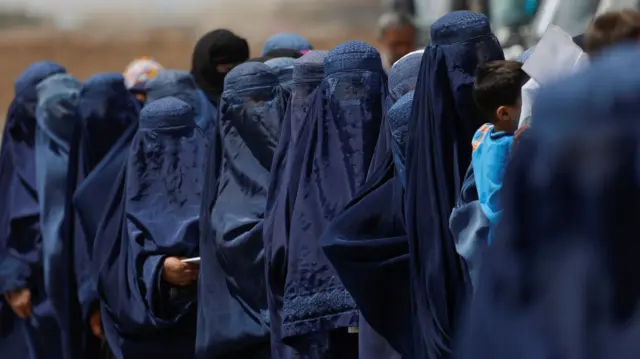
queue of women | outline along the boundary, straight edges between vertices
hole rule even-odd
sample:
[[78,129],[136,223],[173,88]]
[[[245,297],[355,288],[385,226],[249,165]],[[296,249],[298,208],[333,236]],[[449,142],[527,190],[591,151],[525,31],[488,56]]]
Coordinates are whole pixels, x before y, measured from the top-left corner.
[[[62,65],[44,61],[30,65],[15,82],[15,96],[6,118],[0,160],[0,353],[1,359],[184,358],[213,359],[258,359],[637,358],[640,353],[637,280],[633,280],[638,254],[633,243],[640,192],[640,128],[633,125],[640,110],[640,52],[635,44],[640,37],[640,14],[630,11],[604,14],[576,41],[590,55],[590,64],[578,72],[539,86],[533,103],[523,103],[521,88],[535,81],[523,71],[521,62],[507,61],[484,14],[456,10],[431,25],[431,42],[425,49],[407,54],[386,71],[378,51],[366,42],[350,41],[324,52],[296,34],[277,34],[268,40],[260,57],[250,59],[248,42],[228,30],[215,30],[202,37],[194,48],[191,72],[167,69],[148,57],[135,60],[124,73],[98,73],[80,83]],[[530,127],[518,127],[522,108],[532,105]]]

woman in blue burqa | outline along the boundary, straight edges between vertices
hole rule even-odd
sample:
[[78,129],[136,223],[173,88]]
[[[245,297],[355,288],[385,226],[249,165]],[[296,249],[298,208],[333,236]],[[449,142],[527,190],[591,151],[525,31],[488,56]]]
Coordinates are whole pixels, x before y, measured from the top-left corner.
[[353,296],[361,311],[359,339],[360,343],[360,358],[382,359],[401,358],[413,358],[413,338],[411,328],[411,312],[409,282],[409,252],[403,213],[404,184],[401,174],[404,170],[404,154],[406,135],[414,94],[412,90],[400,98],[388,111],[386,119],[386,128],[382,128],[380,136],[390,136],[390,149],[386,154],[386,159],[369,177],[363,189],[331,223],[321,240],[324,251],[336,270],[345,286]]
[[268,38],[263,47],[261,54],[261,56],[265,56],[271,54],[270,58],[274,58],[276,50],[294,50],[299,52],[312,50],[313,48],[312,44],[305,38],[295,33],[279,33]]
[[0,215],[0,291],[3,295],[0,304],[0,348],[4,357],[39,359],[44,358],[58,359],[62,357],[62,338],[60,328],[46,290],[42,250],[43,246],[40,219],[41,209],[39,198],[36,168],[36,109],[38,100],[37,85],[53,75],[67,72],[64,68],[56,64],[48,62],[39,62],[29,66],[14,84],[15,97],[10,106],[6,119],[0,155],[0,185],[2,209]]
[[145,89],[146,93],[146,101],[149,103],[161,98],[172,96],[178,98],[192,106],[196,114],[196,124],[204,133],[207,140],[212,132],[217,120],[217,110],[208,100],[203,91],[198,88],[191,74],[187,72],[178,70],[164,70],[158,74],[158,76],[148,82]]
[[101,301],[105,335],[114,354],[118,359],[137,358],[147,354],[156,358],[193,358],[196,326],[196,281],[198,273],[196,265],[185,263],[180,259],[198,256],[198,225],[207,141],[195,123],[196,113],[190,105],[174,97],[166,97],[147,104],[141,112],[138,129],[133,140],[124,173],[124,189],[116,188],[112,196],[122,195],[118,211],[113,211],[113,203],[119,201],[112,199],[101,227],[119,215],[119,233],[113,237],[106,237],[100,227],[94,254],[98,275],[98,291]]
[[81,314],[84,323],[89,323],[91,334],[83,329],[83,340],[87,348],[94,346],[95,336],[104,340],[100,320],[99,301],[96,291],[94,272],[93,253],[94,241],[99,223],[103,216],[110,193],[118,175],[126,160],[131,142],[138,124],[139,104],[133,94],[126,88],[123,76],[118,73],[101,73],[90,77],[84,82],[80,95],[79,111],[80,121],[74,135],[70,152],[67,191],[72,197],[68,200],[63,239],[70,244],[64,248],[71,248],[73,252],[66,251],[59,254],[73,257],[75,275]]
[[416,86],[411,117],[409,123],[406,153],[406,175],[405,218],[410,254],[410,285],[412,297],[415,353],[431,358],[450,358],[454,338],[472,289],[464,260],[458,255],[449,227],[449,218],[461,188],[463,179],[471,158],[471,140],[475,131],[484,123],[476,107],[472,95],[475,71],[478,64],[505,58],[501,48],[492,32],[486,16],[468,11],[456,11],[443,16],[431,26],[431,43],[424,51],[418,82]]
[[604,358],[628,359],[640,356],[638,304],[640,289],[637,279],[639,245],[628,237],[637,231],[640,191],[638,172],[640,136],[639,112],[640,74],[637,70],[640,53],[635,44],[600,55],[587,70],[541,89],[532,112],[534,125],[522,135],[506,171],[503,190],[504,217],[497,227],[496,237],[487,251],[459,351],[458,358]]
[[[272,165],[265,216],[263,234],[263,239],[265,250],[265,260],[267,295],[270,321],[272,357],[282,359],[290,357],[292,349],[282,343],[282,319],[281,315],[284,279],[283,273],[286,269],[285,253],[290,220],[290,205],[297,192],[297,182],[293,186],[290,181],[297,181],[293,175],[300,172],[300,163],[294,166],[292,160],[298,139],[302,131],[306,115],[313,99],[316,90],[324,77],[324,60],[328,51],[311,51],[295,61],[293,68],[291,96],[282,124],[280,137]],[[295,187],[295,192],[288,190]]]
[[80,114],[79,110],[81,83],[68,74],[56,74],[38,84],[38,105],[36,111],[37,124],[36,133],[36,180],[38,188],[38,198],[41,211],[40,220],[42,236],[42,256],[44,269],[45,287],[61,329],[64,358],[99,357],[99,342],[91,333],[88,320],[81,311],[74,268],[74,251],[70,248],[73,244],[66,226],[69,220],[67,216],[69,193],[69,172],[73,175],[74,171],[69,171],[70,153],[77,153],[77,142],[72,141],[80,124]]
[[370,167],[367,182],[359,193],[331,223],[323,235],[321,242],[323,249],[349,292],[353,297],[361,311],[359,327],[359,354],[361,358],[396,358],[402,353],[411,359],[413,341],[409,323],[411,314],[408,293],[408,248],[402,207],[403,203],[404,189],[400,174],[404,174],[404,153],[407,127],[413,99],[413,91],[417,82],[422,55],[421,51],[409,54],[397,61],[389,71],[389,94],[387,101],[388,111],[381,128],[374,158]]
[[279,136],[287,94],[279,87],[277,75],[264,63],[248,62],[235,67],[226,77],[220,105],[219,134],[214,141],[220,141],[219,155],[212,149],[207,165],[206,185],[203,198],[201,220],[201,275],[199,279],[199,306],[196,350],[198,358],[236,358],[257,359],[270,358],[268,310],[265,289],[262,229],[272,162]]
[[318,241],[329,223],[360,189],[364,183],[367,171],[373,155],[383,115],[387,91],[387,78],[383,69],[379,53],[365,42],[353,41],[336,46],[324,59],[324,79],[315,93],[292,158],[287,158],[297,169],[290,174],[296,177],[289,182],[296,194],[291,202],[289,231],[283,260],[287,267],[277,278],[275,273],[269,273],[272,288],[279,288],[282,298],[282,336],[284,343],[293,347],[301,354],[319,358],[340,357],[357,358],[357,336],[352,329],[358,326],[359,311],[354,301],[342,284],[320,248]]

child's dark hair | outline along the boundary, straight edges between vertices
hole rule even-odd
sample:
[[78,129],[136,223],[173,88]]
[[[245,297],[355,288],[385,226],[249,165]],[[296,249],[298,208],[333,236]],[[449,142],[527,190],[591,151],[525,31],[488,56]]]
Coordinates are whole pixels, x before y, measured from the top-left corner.
[[493,122],[496,120],[496,110],[501,106],[514,106],[521,97],[521,87],[528,81],[529,77],[522,69],[522,64],[516,61],[494,61],[479,65],[476,70],[475,80],[473,92],[474,99],[482,114],[488,121]]

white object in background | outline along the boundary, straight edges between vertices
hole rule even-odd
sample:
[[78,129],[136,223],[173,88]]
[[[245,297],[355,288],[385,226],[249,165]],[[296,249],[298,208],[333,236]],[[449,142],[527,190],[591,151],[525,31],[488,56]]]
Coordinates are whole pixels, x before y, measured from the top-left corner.
[[200,257],[192,257],[194,258],[189,258],[181,260],[181,261],[185,263],[200,264]]
[[535,18],[532,25],[534,34],[538,38],[542,37],[544,33],[547,29],[552,23],[558,8],[560,4],[560,0],[546,0],[542,2]]
[[587,56],[578,45],[574,43],[572,37],[557,26],[550,25],[541,39],[523,65],[523,70],[532,78],[536,80],[540,85],[544,85],[550,82],[569,75],[577,70],[587,60]]
[[530,79],[521,89],[521,110],[519,122],[518,127],[529,126],[530,124],[532,108],[534,102],[540,86],[534,79]]

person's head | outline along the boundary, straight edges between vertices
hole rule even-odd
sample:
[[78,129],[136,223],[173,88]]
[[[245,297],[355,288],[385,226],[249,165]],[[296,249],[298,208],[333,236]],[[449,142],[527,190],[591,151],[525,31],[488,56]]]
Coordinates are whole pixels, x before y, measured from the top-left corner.
[[136,97],[140,103],[145,103],[145,87],[148,81],[149,81],[156,77],[160,72],[164,70],[163,66],[151,58],[143,56],[135,59],[126,67],[123,76],[125,81],[125,85]]
[[387,58],[389,65],[391,65],[414,49],[417,33],[411,17],[403,13],[397,12],[383,14],[378,23],[378,39],[382,52]]
[[474,99],[478,107],[489,122],[493,123],[498,130],[514,131],[517,126],[520,115],[521,105],[521,89],[528,79],[527,75],[522,69],[522,64],[516,61],[494,61],[479,65],[476,71],[473,93]]
[[584,36],[584,40],[586,51],[589,55],[594,55],[611,46],[625,42],[636,42],[640,41],[640,11],[630,10],[623,10],[621,11],[611,12],[600,15],[590,24]]
[[236,66],[246,61],[249,57],[249,47],[247,41],[228,30],[222,29],[218,29],[205,34],[196,44],[193,52],[192,61],[191,73],[196,83],[212,102],[217,103],[223,88],[224,80],[225,75]]

